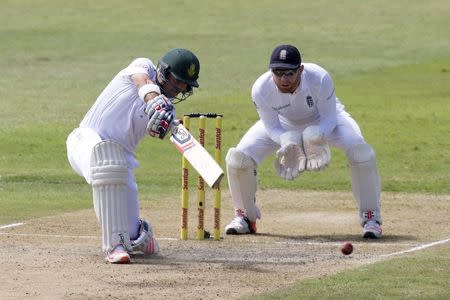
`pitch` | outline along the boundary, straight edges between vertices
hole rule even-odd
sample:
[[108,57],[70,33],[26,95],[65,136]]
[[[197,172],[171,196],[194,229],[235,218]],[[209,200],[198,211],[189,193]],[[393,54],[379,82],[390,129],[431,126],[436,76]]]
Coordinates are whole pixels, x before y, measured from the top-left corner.
[[[215,299],[219,298],[234,299],[270,291],[289,286],[304,279],[332,274],[340,271],[402,255],[403,251],[449,237],[448,225],[433,220],[445,220],[450,210],[450,195],[437,196],[413,194],[383,193],[383,206],[386,217],[383,240],[367,241],[362,238],[351,193],[313,192],[273,190],[258,191],[258,199],[263,209],[263,218],[259,224],[258,235],[236,236],[226,236],[220,241],[179,240],[179,218],[171,217],[179,214],[179,207],[169,200],[166,206],[152,205],[151,201],[146,202],[142,214],[152,220],[161,248],[160,254],[154,258],[137,257],[132,265],[112,267],[104,262],[99,250],[100,236],[94,213],[91,209],[54,216],[29,220],[24,225],[0,229],[0,251],[2,255],[2,270],[0,277],[3,287],[3,297],[65,298],[70,299],[110,297],[112,288],[116,299],[150,298],[155,299]],[[342,241],[351,241],[356,248],[351,256],[344,256],[338,251]],[[230,219],[229,195],[225,190],[222,220]],[[196,222],[193,213],[189,221]],[[194,230],[189,235],[195,236]]]

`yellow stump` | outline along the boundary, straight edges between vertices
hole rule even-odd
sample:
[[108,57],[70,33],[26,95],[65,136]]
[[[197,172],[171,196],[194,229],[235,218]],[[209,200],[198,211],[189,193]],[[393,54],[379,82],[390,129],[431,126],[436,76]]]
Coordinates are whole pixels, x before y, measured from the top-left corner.
[[[214,231],[213,229],[214,240],[220,240],[221,235],[220,230],[221,208],[221,193],[220,182],[214,189]],[[221,165],[222,159],[221,149],[222,139],[222,119],[219,115],[217,118],[216,116],[215,135],[215,159],[218,164]]]
[[[197,191],[198,199],[198,222],[196,238],[199,240],[204,240],[204,223],[205,201],[205,183],[203,178],[199,174],[198,179]],[[203,146],[205,145],[205,138],[206,116],[199,116],[199,129],[198,139],[199,143]]]
[[[221,165],[222,159],[221,147],[222,141],[222,117],[215,114],[193,114],[184,116],[183,123],[188,131],[190,128],[190,117],[199,118],[199,129],[198,140],[201,145],[205,147],[206,118],[215,118],[215,159],[218,164]],[[182,182],[181,205],[181,230],[180,234],[181,240],[187,240],[189,235],[188,230],[189,198],[189,162],[182,156]],[[205,181],[201,176],[198,176],[197,193],[198,199],[197,203],[198,215],[198,220],[196,236],[197,240],[203,240],[205,237],[204,223],[205,223]],[[221,238],[220,226],[221,214],[221,193],[220,182],[214,188],[214,226],[213,230],[214,240],[220,240]]]
[[[181,182],[182,186],[181,203],[181,229],[180,236],[181,240],[188,240],[188,218],[189,196],[189,163],[183,155],[182,160],[182,175]],[[183,120],[183,124],[189,131],[190,123],[190,119],[188,116],[184,116]]]

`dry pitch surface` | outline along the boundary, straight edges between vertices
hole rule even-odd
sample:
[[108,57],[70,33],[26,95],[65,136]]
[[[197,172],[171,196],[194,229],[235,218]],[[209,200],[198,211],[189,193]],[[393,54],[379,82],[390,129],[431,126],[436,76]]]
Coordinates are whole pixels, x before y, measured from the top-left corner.
[[[100,233],[93,210],[87,210],[55,216],[24,221],[24,225],[0,229],[1,299],[181,299],[233,299],[285,287],[305,278],[321,276],[400,255],[404,251],[422,245],[450,238],[450,229],[447,222],[450,211],[450,195],[427,195],[382,193],[382,205],[384,238],[375,242],[362,239],[354,201],[350,193],[342,193],[267,190],[258,192],[258,202],[262,208],[263,218],[258,223],[258,234],[249,236],[226,236],[220,241],[179,241],[179,206],[173,201],[160,201],[162,207],[148,200],[142,206],[142,216],[151,220],[162,250],[158,256],[151,258],[135,257],[131,265],[110,265],[105,263],[101,251]],[[225,191],[223,198],[222,226],[231,220],[230,196]],[[343,256],[339,251],[340,244],[347,239],[354,244],[355,250],[350,256]],[[206,229],[212,229],[212,220],[211,201],[207,201]],[[191,201],[192,206],[190,220],[191,236],[194,236],[195,218],[194,209],[195,201]]]

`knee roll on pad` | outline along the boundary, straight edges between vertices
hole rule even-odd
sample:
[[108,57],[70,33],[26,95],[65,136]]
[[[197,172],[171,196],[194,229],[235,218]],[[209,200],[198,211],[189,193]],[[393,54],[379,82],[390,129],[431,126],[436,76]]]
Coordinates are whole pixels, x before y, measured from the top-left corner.
[[94,206],[98,219],[101,224],[102,229],[103,251],[107,252],[118,244],[123,244],[128,250],[132,250],[128,230],[128,216],[126,200],[126,191],[128,179],[128,168],[123,147],[119,144],[110,140],[106,140],[99,143],[94,146],[91,156],[91,174]]
[[235,148],[230,148],[228,152],[227,151],[226,160],[227,166],[231,167],[235,169],[256,169],[256,162],[250,157]]
[[371,161],[371,160],[375,159],[375,155],[374,151],[370,145],[368,144],[357,144],[353,146],[347,151],[347,156],[349,160],[349,162],[353,164],[357,164]]

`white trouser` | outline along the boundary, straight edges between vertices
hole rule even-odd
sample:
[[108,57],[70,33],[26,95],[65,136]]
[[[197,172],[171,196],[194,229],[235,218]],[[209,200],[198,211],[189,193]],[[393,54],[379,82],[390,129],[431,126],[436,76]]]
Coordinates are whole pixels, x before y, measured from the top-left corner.
[[[340,149],[346,154],[353,175],[351,177],[354,196],[360,211],[360,221],[362,225],[369,218],[364,215],[375,213],[375,219],[381,223],[380,208],[380,184],[376,169],[375,158],[371,156],[366,159],[370,162],[368,170],[360,170],[352,167],[355,163],[352,157],[356,145],[362,145],[366,144],[357,123],[346,113],[342,113],[337,115],[337,125],[327,140],[328,145]],[[253,159],[258,165],[267,157],[279,149],[280,145],[274,142],[268,135],[262,122],[259,119],[246,133],[236,147],[236,150],[241,152]],[[285,127],[289,130],[298,130],[303,131],[307,126],[319,124],[310,123],[297,127]],[[358,178],[357,174],[362,174],[363,178]]]
[[[87,183],[91,184],[91,169],[90,162],[93,147],[102,140],[101,139],[96,132],[88,128],[76,128],[69,135],[66,142],[68,160],[73,170],[79,175],[85,178]],[[139,204],[137,194],[137,186],[132,168],[129,165],[128,170],[128,180],[126,192],[128,221],[128,231],[132,240],[137,239],[140,224],[139,219]],[[133,161],[135,160],[132,154],[126,153],[127,161]]]
[[[248,130],[236,147],[236,149],[251,157],[258,165],[267,157],[280,148],[280,145],[274,142],[268,135],[262,122],[259,120]],[[355,121],[347,114],[339,114],[337,117],[337,126],[327,140],[328,145],[334,147],[341,149],[345,152],[348,149],[353,145],[358,144],[365,143],[359,127]],[[307,127],[311,125],[319,125],[317,124],[309,123],[296,128],[290,127],[286,129],[293,130],[297,129],[302,131]]]

